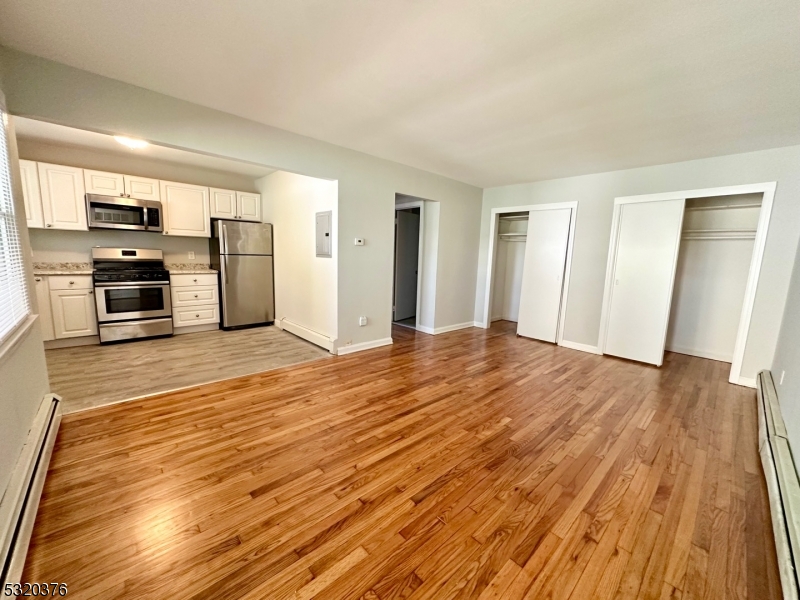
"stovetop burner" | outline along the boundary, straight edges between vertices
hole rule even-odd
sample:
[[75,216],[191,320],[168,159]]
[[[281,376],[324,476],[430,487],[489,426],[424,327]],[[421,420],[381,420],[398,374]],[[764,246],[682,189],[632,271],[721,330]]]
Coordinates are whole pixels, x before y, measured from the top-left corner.
[[169,271],[164,267],[162,251],[158,250],[94,248],[92,251],[94,271],[93,277],[95,284],[114,282],[118,283],[153,282],[169,282]]

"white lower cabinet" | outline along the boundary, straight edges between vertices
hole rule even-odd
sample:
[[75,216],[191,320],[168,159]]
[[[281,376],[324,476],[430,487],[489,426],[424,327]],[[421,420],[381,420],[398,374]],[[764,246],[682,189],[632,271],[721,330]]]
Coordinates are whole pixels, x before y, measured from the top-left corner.
[[173,321],[173,326],[177,333],[181,333],[180,328],[199,325],[206,325],[219,323],[219,301],[217,279],[217,274],[170,274]]
[[35,292],[37,301],[40,324],[43,341],[52,341],[55,337],[53,321],[48,282],[47,277],[41,276],[35,276]]
[[61,339],[96,335],[98,334],[94,293],[92,289],[50,289],[50,300],[53,317],[54,335],[56,339]]

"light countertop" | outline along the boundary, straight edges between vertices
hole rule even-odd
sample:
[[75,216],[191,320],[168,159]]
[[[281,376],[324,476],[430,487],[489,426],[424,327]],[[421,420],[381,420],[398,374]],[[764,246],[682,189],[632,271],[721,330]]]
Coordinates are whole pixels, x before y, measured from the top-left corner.
[[68,276],[73,275],[93,275],[93,268],[91,263],[70,262],[48,263],[43,263],[35,262],[33,265],[34,275],[41,276],[45,276],[64,275]]
[[173,264],[165,265],[171,274],[217,274],[216,270],[210,268],[209,264],[193,263],[179,263],[177,264]]

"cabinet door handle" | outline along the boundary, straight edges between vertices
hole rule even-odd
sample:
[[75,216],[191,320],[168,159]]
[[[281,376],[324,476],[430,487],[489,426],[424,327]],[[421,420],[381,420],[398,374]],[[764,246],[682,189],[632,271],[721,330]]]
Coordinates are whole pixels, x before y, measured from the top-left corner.
[[198,314],[196,314],[196,318],[199,318],[201,316]]
[[193,283],[194,281],[196,284],[197,280],[198,279],[193,279]]
[[46,227],[52,227],[52,224],[48,223],[47,222]]
[[196,298],[198,298],[198,295],[196,294],[193,296]]
[[93,290],[89,290],[88,293],[89,294],[93,294]]
[[69,284],[72,285],[76,282],[73,281],[69,281]]
[[36,277],[35,280],[36,282],[40,282],[41,280],[41,278],[40,277]]

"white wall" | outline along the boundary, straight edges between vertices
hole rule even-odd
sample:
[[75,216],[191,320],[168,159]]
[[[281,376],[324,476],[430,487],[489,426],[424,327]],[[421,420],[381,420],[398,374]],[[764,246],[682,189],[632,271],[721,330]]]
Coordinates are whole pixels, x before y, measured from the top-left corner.
[[[5,80],[9,109],[12,113],[106,133],[121,133],[174,147],[238,159],[339,182],[339,216],[338,331],[341,342],[365,343],[390,337],[393,245],[393,212],[396,192],[439,202],[442,235],[439,236],[435,312],[435,327],[472,322],[480,226],[481,190],[455,180],[308,138],[90,73],[5,48],[0,48],[0,75]],[[367,327],[358,327],[358,315],[365,315],[371,320]],[[366,246],[353,246],[354,237],[366,238]]]
[[[49,383],[39,322],[35,322],[21,340],[13,346],[0,348],[0,500],[3,495],[44,395],[49,392]],[[14,199],[19,226],[21,242],[25,257],[29,254],[26,250],[29,246],[25,225],[24,212],[13,129],[10,141],[10,154],[12,175],[16,180]],[[26,265],[29,298],[32,298],[33,311],[37,312],[30,261]],[[2,103],[2,91],[0,91],[0,103]]]
[[[275,281],[276,323],[284,319],[336,341],[338,328],[337,317],[338,213],[338,182],[278,171],[255,182],[262,196],[264,221],[273,223]],[[332,257],[316,257],[316,231],[315,213],[332,211]]]
[[789,295],[782,321],[775,359],[771,367],[792,451],[795,457],[800,456],[800,247],[798,247],[795,257]]
[[481,320],[486,279],[490,210],[494,208],[553,202],[578,201],[570,290],[565,323],[565,340],[592,346],[597,346],[614,197],[777,181],[777,188],[758,290],[742,368],[742,377],[754,377],[759,370],[772,364],[781,318],[785,305],[794,252],[800,238],[800,146],[789,147],[671,164],[486,189],[482,208],[480,254],[478,265],[479,276],[476,293],[476,320]]
[[[150,248],[163,250],[166,264],[183,263],[209,264],[209,238],[167,236],[157,233],[107,230],[76,231],[37,229],[29,229],[31,243],[33,262],[91,262],[91,248],[96,246],[105,247]],[[195,252],[195,259],[189,259],[189,251]]]

